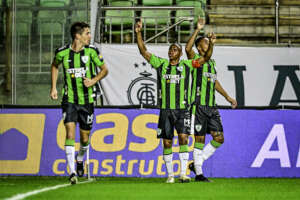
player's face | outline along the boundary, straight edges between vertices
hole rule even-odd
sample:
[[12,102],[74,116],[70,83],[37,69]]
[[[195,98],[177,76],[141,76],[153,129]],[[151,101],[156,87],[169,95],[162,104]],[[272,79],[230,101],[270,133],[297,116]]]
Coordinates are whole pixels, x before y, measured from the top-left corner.
[[90,30],[89,28],[85,28],[83,32],[81,33],[83,34],[78,34],[79,36],[79,38],[78,38],[83,45],[88,45],[90,44],[91,36]]
[[200,51],[200,50],[204,52],[204,53],[207,52],[209,45],[209,39],[207,38],[203,38],[199,43],[197,47],[198,51]]
[[180,58],[180,57],[182,53],[181,49],[175,45],[171,45],[173,46],[170,46],[168,53],[169,59],[171,59],[171,60]]

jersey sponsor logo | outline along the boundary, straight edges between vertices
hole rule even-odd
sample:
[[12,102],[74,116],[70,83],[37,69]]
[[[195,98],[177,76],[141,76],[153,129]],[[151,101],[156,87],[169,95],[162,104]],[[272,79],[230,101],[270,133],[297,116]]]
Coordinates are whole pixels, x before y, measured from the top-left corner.
[[89,57],[87,56],[82,56],[81,59],[85,64],[88,62]]
[[162,76],[164,77],[162,78],[166,79],[167,84],[168,83],[172,83],[179,84],[181,79],[184,79],[184,76],[182,75],[176,75],[166,74]]
[[203,75],[208,78],[208,82],[209,81],[215,82],[217,79],[217,75],[215,74],[210,73],[206,72],[204,72]]
[[201,131],[202,127],[202,125],[200,124],[196,124],[195,127],[196,131],[199,132]]
[[197,94],[196,92],[196,96],[200,96],[201,91],[199,85],[196,90]]
[[72,69],[68,69],[67,72],[67,73],[71,74],[71,77],[74,78],[80,78],[85,77],[86,73],[86,70],[83,68],[70,68]]
[[102,54],[100,54],[99,57],[100,61],[103,62],[104,60]]

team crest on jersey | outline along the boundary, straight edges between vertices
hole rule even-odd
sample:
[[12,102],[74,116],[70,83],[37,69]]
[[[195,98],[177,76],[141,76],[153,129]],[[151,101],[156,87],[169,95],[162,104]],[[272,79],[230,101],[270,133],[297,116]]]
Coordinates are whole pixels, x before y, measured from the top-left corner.
[[178,66],[177,69],[178,71],[182,72],[183,70],[183,66]]
[[197,124],[196,126],[195,124],[195,128],[198,133],[202,128],[202,125],[201,124]]
[[86,56],[82,56],[81,59],[84,63],[87,63],[88,62],[88,58],[90,57]]

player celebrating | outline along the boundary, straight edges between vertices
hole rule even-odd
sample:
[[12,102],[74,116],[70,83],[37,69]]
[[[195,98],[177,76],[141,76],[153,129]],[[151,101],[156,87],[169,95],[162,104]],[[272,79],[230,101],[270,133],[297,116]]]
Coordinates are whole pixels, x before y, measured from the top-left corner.
[[[54,59],[51,68],[51,78],[52,82],[50,96],[54,100],[58,99],[58,96],[56,86],[58,74],[58,67],[60,63],[62,63],[64,75],[64,82],[62,104],[63,117],[66,130],[65,150],[69,168],[70,170],[70,175],[69,179],[72,184],[77,184],[77,179],[74,163],[75,155],[75,135],[76,123],[79,122],[80,132],[80,149],[78,155],[76,156],[77,168],[77,174],[79,177],[83,176],[84,170],[83,158],[89,147],[89,136],[94,117],[94,108],[95,84],[106,76],[108,72],[107,68],[97,48],[88,44],[90,44],[91,37],[89,25],[83,22],[76,22],[71,27],[70,32],[73,40],[71,45],[67,45],[56,50]],[[97,67],[102,68],[99,73]]]
[[[210,59],[209,54],[196,60],[180,60],[182,53],[182,47],[178,44],[171,44],[168,53],[169,59],[160,58],[148,52],[143,41],[141,32],[142,28],[142,22],[140,21],[135,24],[135,30],[137,34],[137,43],[140,53],[158,72],[158,92],[160,103],[160,112],[158,126],[157,137],[163,139],[163,158],[166,164],[168,176],[167,183],[175,183],[174,177],[172,159],[173,156],[172,151],[172,142],[174,135],[174,126],[177,131],[179,139],[179,147],[180,145],[179,155],[181,167],[179,182],[190,182],[190,177],[186,176],[187,163],[189,155],[188,150],[188,137],[190,125],[190,117],[188,108],[189,104],[188,88],[189,90],[190,73],[194,68],[199,67],[208,60]],[[209,47],[208,52],[211,51]]]
[[[213,155],[217,148],[218,148],[224,143],[223,128],[219,113],[216,107],[215,98],[215,90],[219,92],[232,106],[233,109],[238,105],[235,99],[231,98],[223,88],[217,79],[216,64],[214,60],[210,59],[200,68],[194,70],[192,74],[192,89],[191,102],[193,105],[192,110],[191,131],[194,131],[195,136],[195,140],[193,156],[194,162],[189,165],[190,170],[196,174],[195,181],[199,181],[210,182],[203,174],[202,169],[203,162]],[[204,26],[204,21],[199,17],[196,29],[186,45],[186,51],[188,59],[195,59],[201,57],[205,57],[209,50],[209,46],[210,44],[214,45],[216,38],[214,34],[212,34],[208,37],[201,37],[195,40],[199,32]],[[213,138],[213,140],[204,147],[205,143],[205,137],[206,133],[210,133]],[[199,54],[196,54],[192,49],[194,42]]]

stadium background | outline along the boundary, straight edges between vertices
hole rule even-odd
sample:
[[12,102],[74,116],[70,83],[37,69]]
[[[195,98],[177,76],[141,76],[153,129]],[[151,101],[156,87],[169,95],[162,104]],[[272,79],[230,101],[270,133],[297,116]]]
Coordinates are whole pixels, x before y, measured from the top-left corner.
[[[145,19],[143,36],[145,41],[180,20],[180,17],[191,17],[195,19],[199,15],[206,18],[206,25],[202,33],[215,32],[218,38],[215,53],[220,80],[226,90],[238,100],[239,106],[237,110],[230,110],[227,104],[218,96],[225,133],[225,143],[205,165],[204,170],[209,177],[243,178],[252,177],[279,177],[300,178],[300,87],[299,78],[300,1],[275,0],[209,0],[114,0],[100,1],[70,0],[0,0],[0,44],[1,49],[0,62],[0,177],[6,177],[11,175],[24,176],[67,176],[66,162],[63,147],[64,129],[62,125],[59,101],[55,102],[49,99],[50,79],[50,65],[56,48],[70,42],[69,28],[71,23],[77,21],[86,21],[92,24],[93,39],[103,54],[111,73],[102,83],[104,104],[105,109],[97,108],[95,124],[91,136],[91,164],[92,177],[165,177],[165,169],[160,157],[162,150],[161,144],[156,138],[158,111],[149,99],[145,102],[137,97],[137,86],[132,84],[132,80],[142,80],[149,84],[155,80],[155,74],[140,56],[136,46],[132,23],[141,17]],[[194,28],[196,19],[194,23],[184,21],[147,44],[151,52],[166,56],[167,44],[176,41],[185,44]],[[58,83],[58,89],[62,88],[63,76],[60,72]],[[178,156],[174,155],[175,172],[178,171]],[[113,101],[124,91],[125,100]],[[175,137],[173,151],[178,152],[177,136]],[[122,78],[113,78],[127,67]],[[192,136],[188,144],[192,152],[193,141]],[[152,80],[143,78],[148,77],[150,72],[154,75]],[[117,79],[123,84],[119,88]],[[80,146],[77,139],[76,150]],[[131,103],[129,95],[133,95]],[[134,92],[129,94],[129,88]]]

